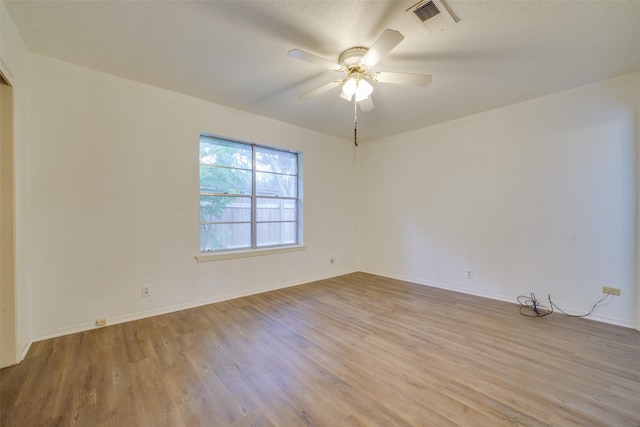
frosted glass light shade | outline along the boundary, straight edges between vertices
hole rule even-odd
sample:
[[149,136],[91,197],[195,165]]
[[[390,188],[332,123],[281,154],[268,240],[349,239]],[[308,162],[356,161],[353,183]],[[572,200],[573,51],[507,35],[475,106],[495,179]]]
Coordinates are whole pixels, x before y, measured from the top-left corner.
[[355,95],[357,103],[358,102],[367,98],[372,94],[373,88],[360,74],[354,72],[347,80],[343,85],[342,92],[342,98],[349,100]]
[[356,98],[356,102],[362,101],[370,96],[373,90],[373,87],[365,80],[360,80],[357,85],[356,93],[355,94]]

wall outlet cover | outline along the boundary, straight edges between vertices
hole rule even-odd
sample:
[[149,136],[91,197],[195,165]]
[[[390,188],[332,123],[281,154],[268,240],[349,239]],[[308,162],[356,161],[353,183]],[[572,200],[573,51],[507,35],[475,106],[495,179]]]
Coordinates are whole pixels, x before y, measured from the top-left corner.
[[620,296],[621,294],[621,290],[620,288],[616,288],[605,286],[602,287],[602,292],[606,294],[612,294],[610,295]]

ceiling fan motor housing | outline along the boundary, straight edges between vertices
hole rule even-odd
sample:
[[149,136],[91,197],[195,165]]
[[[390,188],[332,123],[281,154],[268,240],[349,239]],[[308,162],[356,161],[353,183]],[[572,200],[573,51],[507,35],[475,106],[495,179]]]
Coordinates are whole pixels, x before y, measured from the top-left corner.
[[367,53],[368,49],[363,47],[354,47],[343,51],[339,57],[339,63],[347,70],[356,67],[361,68],[360,61],[363,56]]

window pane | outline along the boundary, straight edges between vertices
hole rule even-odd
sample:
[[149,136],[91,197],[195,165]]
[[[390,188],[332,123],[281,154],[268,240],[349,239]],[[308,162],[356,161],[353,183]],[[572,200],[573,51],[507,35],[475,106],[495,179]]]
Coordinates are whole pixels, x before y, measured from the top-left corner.
[[221,140],[213,138],[201,136],[200,143],[200,164],[223,166],[238,168],[247,169],[252,169],[252,149],[251,145],[244,144]]
[[297,180],[296,176],[284,175],[280,175],[272,173],[262,172],[256,172],[256,195],[261,196],[297,197]]
[[201,251],[230,250],[296,244],[299,224],[298,175],[298,154],[271,148],[259,147],[253,144],[230,141],[203,134],[200,138],[199,162],[200,166],[200,229]]
[[294,221],[297,219],[296,204],[297,206],[296,200],[280,199],[271,199],[257,198],[257,222],[276,221]]
[[297,242],[296,237],[297,222],[283,222],[277,223],[257,223],[257,247],[267,246],[271,246],[289,244],[294,244]]
[[251,222],[251,197],[245,197],[209,196],[200,196],[200,223],[217,222]]
[[200,251],[205,252],[215,250],[234,249],[247,248],[251,248],[251,224],[200,224]]
[[297,175],[297,155],[293,153],[277,150],[260,147],[257,147],[256,154],[256,171],[274,172],[282,174]]
[[252,171],[222,168],[200,165],[200,192],[222,193],[233,194],[244,194],[251,195],[252,191]]

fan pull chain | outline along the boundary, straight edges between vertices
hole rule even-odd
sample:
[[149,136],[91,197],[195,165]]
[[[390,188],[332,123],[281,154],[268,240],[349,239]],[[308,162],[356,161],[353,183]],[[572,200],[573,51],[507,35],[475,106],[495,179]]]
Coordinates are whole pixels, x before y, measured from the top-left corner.
[[354,95],[354,144],[357,148],[358,145],[357,140],[357,103]]

